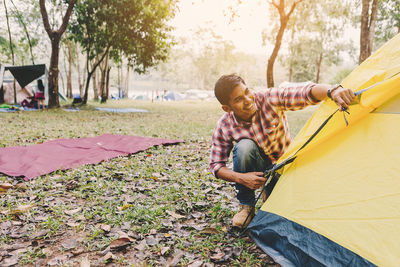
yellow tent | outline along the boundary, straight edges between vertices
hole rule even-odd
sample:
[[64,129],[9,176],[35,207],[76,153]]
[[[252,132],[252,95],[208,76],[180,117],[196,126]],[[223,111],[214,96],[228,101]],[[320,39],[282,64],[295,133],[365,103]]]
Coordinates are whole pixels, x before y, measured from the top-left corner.
[[[400,34],[398,34],[353,71],[342,83],[344,87],[351,88],[356,92],[362,92],[357,98],[357,102],[348,109],[349,113],[337,112],[337,106],[330,100],[325,101],[313,115],[276,165],[281,167],[277,172],[280,177],[270,196],[249,226],[250,233],[257,243],[278,262],[286,266],[358,266],[362,265],[399,266],[400,259],[400,139],[397,135],[400,131]],[[319,131],[306,146],[300,149],[318,129]],[[344,117],[348,122],[347,126]]]

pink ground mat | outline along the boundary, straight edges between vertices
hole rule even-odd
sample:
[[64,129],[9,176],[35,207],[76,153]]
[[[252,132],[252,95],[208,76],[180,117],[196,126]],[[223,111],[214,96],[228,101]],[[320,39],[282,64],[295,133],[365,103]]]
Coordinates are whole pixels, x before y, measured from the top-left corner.
[[49,173],[58,170],[65,170],[87,164],[94,164],[119,156],[124,156],[146,150],[152,146],[176,144],[184,141],[182,140],[172,140],[146,137],[105,134],[100,136],[94,137],[74,139],[60,139],[49,141],[39,144],[21,147],[8,147],[0,148],[0,172],[10,176],[23,176],[25,180],[29,180],[35,177]]

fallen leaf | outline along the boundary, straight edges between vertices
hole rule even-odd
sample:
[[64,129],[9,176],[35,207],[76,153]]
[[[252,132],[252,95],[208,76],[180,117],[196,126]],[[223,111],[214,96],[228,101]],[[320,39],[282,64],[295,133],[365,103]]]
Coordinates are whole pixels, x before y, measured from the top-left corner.
[[12,257],[16,257],[17,259],[19,258],[21,254],[25,253],[25,252],[29,250],[26,248],[20,248],[22,249],[18,249],[10,252],[8,254],[12,256]]
[[47,262],[47,265],[52,266],[61,265],[69,258],[65,255],[60,255],[62,256],[58,256],[54,258]]
[[184,256],[184,252],[181,250],[177,250],[177,251],[174,256],[174,257],[169,260],[168,261],[166,264],[167,267],[174,266],[175,266],[179,263],[180,259]]
[[143,239],[139,244],[134,247],[136,249],[140,251],[144,250],[146,246],[146,244],[147,244],[145,239]]
[[65,250],[69,250],[74,249],[77,245],[78,243],[76,239],[72,238],[69,239],[61,244],[62,248]]
[[111,252],[109,252],[101,259],[105,262],[108,262],[113,260],[115,257]]
[[198,233],[203,234],[217,234],[219,233],[217,229],[212,227],[208,227],[206,228],[205,228],[201,231]]
[[216,253],[210,256],[210,260],[211,259],[215,261],[220,261],[225,255],[225,253],[221,251],[221,252]]
[[7,215],[19,215],[24,213],[30,210],[30,209],[35,206],[33,204],[29,204],[27,205],[23,205],[19,206],[16,208],[10,211],[5,211],[1,212],[2,214]]
[[121,211],[127,209],[131,207],[133,207],[133,205],[131,204],[124,204],[123,206],[119,208]]
[[199,260],[189,263],[190,264],[186,267],[200,267],[202,266],[204,262],[200,260]]
[[162,256],[163,255],[167,253],[165,252],[168,252],[170,249],[170,247],[162,247],[160,252]]
[[87,257],[83,257],[80,263],[80,267],[90,267],[91,265],[90,266],[90,261]]
[[28,190],[28,188],[26,184],[24,183],[20,183],[15,186],[15,187],[20,190],[24,191]]
[[112,241],[109,246],[111,250],[118,251],[123,249],[130,245],[131,243],[130,239],[126,237],[121,237],[123,238],[119,238]]
[[181,219],[186,217],[179,214],[175,213],[177,212],[167,210],[166,212],[171,216],[176,219]]
[[40,230],[34,233],[31,237],[33,239],[37,239],[48,234],[51,231],[47,229],[43,229],[41,230]]
[[65,224],[71,227],[76,227],[80,225],[80,223],[74,222],[68,222]]
[[71,253],[75,256],[79,255],[85,252],[85,249],[84,249],[80,247],[78,248],[77,248],[71,251]]
[[9,258],[2,259],[4,260],[0,262],[0,266],[4,267],[8,267],[13,266],[17,264],[18,264],[18,257],[16,256]]
[[100,224],[98,225],[99,229],[100,229],[106,232],[110,232],[111,230],[111,226],[106,224]]
[[146,241],[147,245],[152,246],[156,245],[157,243],[158,245],[158,240],[152,237],[150,237],[146,239]]
[[82,210],[82,208],[80,207],[77,208],[72,210],[66,210],[65,213],[70,216],[71,216]]
[[9,189],[13,187],[13,185],[9,183],[4,183],[0,184],[0,192],[5,192]]

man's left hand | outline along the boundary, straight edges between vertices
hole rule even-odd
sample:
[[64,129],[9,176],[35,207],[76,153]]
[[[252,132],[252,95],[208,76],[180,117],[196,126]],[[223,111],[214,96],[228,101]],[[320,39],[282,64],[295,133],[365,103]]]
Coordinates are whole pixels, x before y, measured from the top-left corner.
[[339,87],[341,88],[338,88],[331,93],[332,98],[339,107],[343,110],[347,109],[348,107],[355,97],[354,93],[351,89],[345,88]]

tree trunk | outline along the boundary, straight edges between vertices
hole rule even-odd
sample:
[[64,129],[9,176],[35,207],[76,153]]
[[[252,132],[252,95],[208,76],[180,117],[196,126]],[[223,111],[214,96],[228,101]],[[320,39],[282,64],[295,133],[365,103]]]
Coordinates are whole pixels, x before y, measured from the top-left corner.
[[317,60],[317,66],[316,81],[314,82],[319,83],[320,76],[320,72],[323,58],[323,53],[321,52],[318,57]]
[[281,45],[282,40],[288,21],[296,6],[299,3],[304,0],[298,0],[293,3],[290,10],[286,15],[285,10],[285,5],[284,0],[280,0],[279,4],[277,4],[272,0],[271,4],[275,7],[276,7],[279,13],[280,19],[280,26],[277,34],[273,51],[271,55],[268,60],[266,76],[267,80],[267,86],[270,87],[274,87],[273,67]]
[[101,82],[100,80],[101,86],[100,84],[101,92],[101,103],[106,103],[107,97],[106,79],[107,72],[108,66],[108,54],[107,57],[105,59],[103,67],[101,70]]
[[128,97],[129,93],[129,86],[130,72],[130,68],[129,61],[127,65],[126,79],[125,86],[125,90],[123,95],[124,99],[126,97]]
[[87,104],[88,96],[88,91],[91,75],[92,77],[93,72],[90,72],[87,68],[87,77],[85,85],[85,90],[83,91],[85,91],[82,102],[82,105],[86,105]]
[[97,81],[97,70],[93,72],[92,79],[92,83],[94,96],[94,100],[97,101],[98,101],[99,96],[98,91],[97,84],[98,86]]
[[106,76],[106,91],[105,100],[108,100],[109,96],[109,84],[110,74],[111,66],[108,66]]
[[77,64],[76,64],[78,76],[78,84],[80,95],[82,98],[83,96],[83,82],[80,66],[80,61],[78,49],[76,51],[76,58]]
[[63,57],[62,55],[64,68],[64,72],[63,74],[63,72],[60,71],[59,74],[59,76],[61,80],[62,88],[63,89],[62,91],[65,95],[66,93],[66,81],[64,79],[64,74],[65,73],[65,75],[67,75],[66,63],[66,59],[65,50],[63,49],[61,49],[63,53]]
[[268,60],[267,71],[267,86],[270,87],[274,87],[273,67],[280,48],[284,32],[285,29],[287,24],[287,20],[284,18],[285,19],[281,19],[281,23],[276,39],[274,48],[272,53]]
[[373,0],[370,13],[370,0],[362,0],[361,28],[360,33],[360,47],[359,64],[360,64],[371,55],[373,48],[373,44],[375,32],[375,28],[377,15],[377,11],[379,3],[379,0]]
[[48,84],[48,92],[49,98],[48,107],[51,108],[55,107],[59,107],[58,88],[58,76],[59,72],[58,68],[59,58],[59,46],[60,36],[57,36],[57,34],[53,34],[56,36],[50,39],[52,39],[52,49],[49,69]]
[[69,98],[73,98],[72,93],[72,72],[73,56],[72,52],[71,41],[67,41],[67,58],[68,62],[67,81],[67,92],[66,96]]
[[82,102],[83,105],[85,105],[87,104],[88,96],[88,91],[90,80],[91,77],[94,71],[95,70],[90,71],[89,69],[90,67],[89,57],[89,53],[87,50],[86,60],[86,64],[85,62],[87,75],[84,91],[84,94]]
[[[10,48],[12,55],[12,64],[15,65],[14,49],[13,49],[11,33],[10,29],[9,20],[8,11],[6,5],[6,1],[4,0],[4,6],[6,14],[7,28],[8,28],[9,42]],[[17,104],[17,95],[16,90],[15,77],[14,79],[13,85],[14,97],[14,104]],[[1,84],[0,86],[2,86]]]
[[83,74],[80,88],[80,93],[81,97],[83,97],[85,93],[85,89],[86,87],[84,85],[85,82],[84,82],[87,78],[88,70],[87,72],[88,66],[88,61],[85,61],[85,64],[83,69],[87,71],[84,72],[83,70],[82,73]]
[[104,66],[101,70],[100,86],[101,96],[101,103],[105,103],[106,101],[106,86],[105,88],[106,80],[106,72],[107,66],[105,64],[108,62],[105,62]]
[[67,10],[63,18],[62,23],[59,29],[57,30],[52,29],[49,22],[48,17],[47,11],[45,5],[45,0],[40,0],[40,9],[45,29],[50,39],[52,48],[49,70],[48,85],[48,90],[49,98],[48,107],[51,108],[55,107],[59,107],[58,88],[58,77],[59,69],[58,71],[59,51],[59,46],[60,40],[62,35],[65,31],[74,6],[76,1],[77,0],[73,0],[69,1]]
[[121,95],[122,90],[121,86],[122,74],[122,63],[120,64],[118,64],[117,71],[117,75],[118,91],[118,97],[122,96]]

